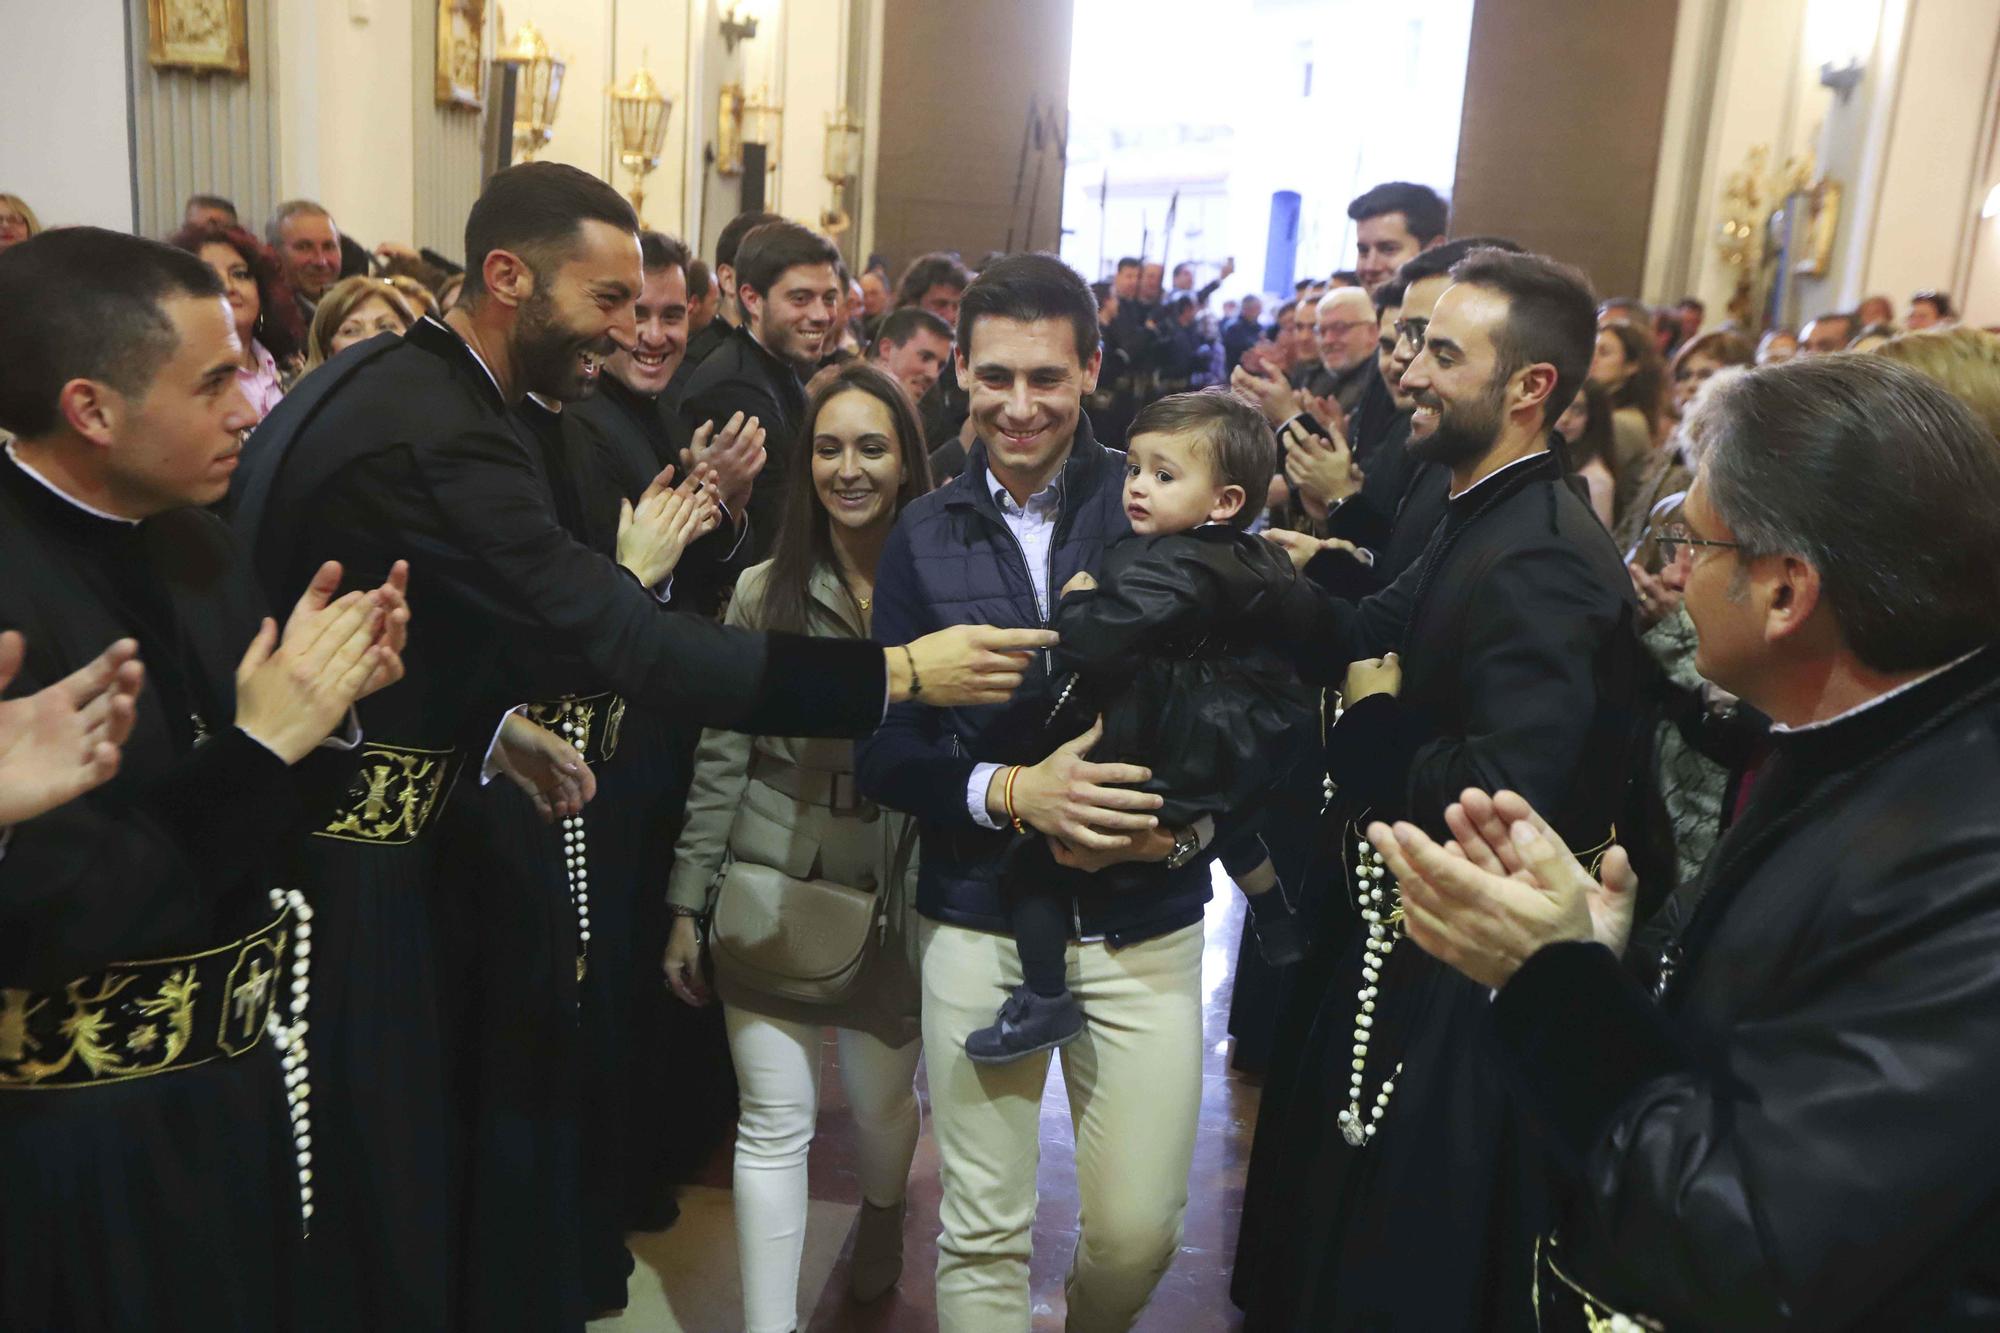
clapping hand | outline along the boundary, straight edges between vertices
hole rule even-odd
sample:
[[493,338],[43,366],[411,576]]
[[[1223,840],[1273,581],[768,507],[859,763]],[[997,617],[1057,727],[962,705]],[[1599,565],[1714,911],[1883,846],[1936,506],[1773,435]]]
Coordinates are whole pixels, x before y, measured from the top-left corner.
[[681,451],[682,471],[691,474],[704,463],[712,469],[721,502],[739,525],[743,521],[754,481],[767,463],[766,435],[757,418],[737,412],[718,431],[714,422],[704,422],[694,433],[692,447]]
[[1454,840],[1441,847],[1413,824],[1370,824],[1367,835],[1399,883],[1408,935],[1424,950],[1481,984],[1500,988],[1540,947],[1557,942],[1593,940],[1622,955],[1630,937],[1638,884],[1623,848],[1608,848],[1595,879],[1550,827],[1518,794],[1504,791],[1492,796],[1470,788],[1445,813]]
[[714,529],[720,522],[718,488],[712,469],[704,462],[696,466],[678,488],[672,484],[676,470],[669,464],[654,478],[635,506],[630,500],[621,501],[617,541],[618,562],[648,587],[655,587],[671,574],[688,545]]
[[[114,775],[136,715],[136,698],[144,677],[136,640],[122,638],[81,669],[32,695],[0,702],[0,826],[12,825],[48,811],[95,788]],[[0,633],[0,690],[16,679],[25,658],[25,643],[19,632]]]
[[1250,398],[1257,406],[1274,429],[1289,420],[1302,409],[1298,392],[1278,373],[1259,373],[1249,368],[1247,354],[1244,362],[1231,373],[1231,387]]
[[1351,707],[1360,700],[1373,695],[1384,694],[1394,697],[1400,693],[1402,678],[1399,654],[1391,652],[1380,658],[1357,660],[1349,664],[1342,691],[1343,706]]
[[341,565],[330,561],[322,565],[295,606],[281,634],[275,621],[266,617],[237,668],[236,726],[289,764],[297,763],[332,732],[352,705],[370,690],[401,676],[400,631],[394,627],[398,610],[407,621],[407,608],[401,605],[400,581],[408,575],[401,563],[382,589],[352,592],[332,600],[341,578]]
[[1350,497],[1360,489],[1364,476],[1354,461],[1346,440],[1336,432],[1329,438],[1323,437],[1290,420],[1284,428],[1284,470],[1286,478],[1297,491],[1304,507],[1312,517],[1323,520],[1329,515],[1334,504]]

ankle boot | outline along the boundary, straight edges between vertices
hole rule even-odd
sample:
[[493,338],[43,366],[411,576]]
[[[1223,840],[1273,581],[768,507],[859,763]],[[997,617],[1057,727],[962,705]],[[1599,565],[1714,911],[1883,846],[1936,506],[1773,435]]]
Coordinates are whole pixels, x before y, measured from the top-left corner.
[[864,1201],[858,1221],[849,1274],[850,1293],[857,1302],[871,1302],[886,1294],[897,1285],[903,1266],[903,1225],[906,1204],[900,1201],[892,1206],[880,1207]]

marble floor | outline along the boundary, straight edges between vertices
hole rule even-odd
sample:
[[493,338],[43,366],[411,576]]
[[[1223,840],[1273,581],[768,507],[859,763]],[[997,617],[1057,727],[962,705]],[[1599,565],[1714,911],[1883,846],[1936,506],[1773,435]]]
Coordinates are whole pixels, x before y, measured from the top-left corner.
[[[1240,1316],[1227,1298],[1228,1277],[1259,1090],[1229,1071],[1228,1004],[1243,913],[1242,897],[1220,875],[1207,918],[1203,967],[1204,1075],[1200,1121],[1183,1247],[1137,1327],[1140,1333],[1219,1333],[1240,1328]],[[852,1123],[833,1070],[835,1047],[824,1047],[823,1103],[811,1159],[811,1197],[800,1303],[807,1333],[915,1333],[936,1328],[930,1277],[935,1264],[939,1191],[937,1151],[927,1121],[911,1174],[904,1279],[895,1293],[863,1308],[846,1297],[846,1260],[860,1197],[854,1171]],[[740,1328],[727,1154],[682,1194],[682,1218],[670,1231],[631,1237],[638,1262],[625,1315],[592,1323],[593,1333],[731,1333]],[[1036,1333],[1062,1329],[1063,1283],[1074,1239],[1077,1212],[1072,1136],[1059,1062],[1053,1062],[1042,1105],[1040,1195],[1032,1275]]]

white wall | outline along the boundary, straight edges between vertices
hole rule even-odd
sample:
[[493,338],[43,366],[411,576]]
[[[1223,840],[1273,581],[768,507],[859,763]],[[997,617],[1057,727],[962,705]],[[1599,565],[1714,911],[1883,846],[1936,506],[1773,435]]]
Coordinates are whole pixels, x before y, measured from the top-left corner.
[[80,0],[74,3],[42,3],[37,0],[0,0],[0,89],[6,89],[5,131],[0,136],[0,190],[22,196],[45,226],[88,223],[124,231],[134,228],[123,6],[108,0]]
[[[1689,291],[1706,301],[1712,322],[1721,320],[1736,279],[1716,252],[1724,183],[1755,143],[1768,147],[1773,171],[1794,155],[1814,152],[1820,170],[1844,186],[1843,212],[1828,275],[1799,281],[1794,314],[1801,319],[1830,308],[1850,308],[1869,294],[1888,294],[1900,310],[1918,287],[1944,287],[1966,295],[1976,274],[2000,269],[2000,234],[1976,216],[1986,192],[2000,177],[1989,115],[2000,70],[2000,5],[1991,0],[1684,0],[1647,263],[1646,300],[1670,301]],[[1862,84],[1844,104],[1818,83],[1817,53],[1808,50],[1811,24],[1829,9],[1873,14],[1878,32]],[[1724,26],[1719,57],[1711,65],[1699,43],[1705,19],[1719,5]],[[1697,168],[1685,156],[1695,150],[1689,130],[1705,95],[1709,122]],[[2000,318],[2000,289],[1984,298]]]

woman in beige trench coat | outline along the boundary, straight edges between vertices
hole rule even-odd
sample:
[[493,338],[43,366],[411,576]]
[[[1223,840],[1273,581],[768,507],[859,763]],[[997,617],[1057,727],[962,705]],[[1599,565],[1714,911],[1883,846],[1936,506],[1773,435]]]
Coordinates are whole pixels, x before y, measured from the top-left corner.
[[[703,930],[731,862],[770,868],[789,881],[822,880],[874,893],[880,943],[838,1001],[815,1004],[774,994],[724,967],[716,980],[741,1093],[732,1185],[748,1333],[784,1333],[800,1326],[797,1293],[807,1212],[807,1155],[815,1127],[822,1032],[838,1029],[838,1066],[857,1129],[863,1204],[850,1272],[852,1294],[867,1301],[888,1292],[900,1274],[904,1191],[921,1121],[913,1081],[919,1054],[919,990],[914,965],[914,842],[903,816],[859,799],[854,792],[852,744],[837,740],[755,737],[710,729],[703,735],[668,890],[675,923],[663,964],[672,990],[691,1005],[709,1002],[702,964]],[[885,373],[851,362],[814,379],[771,559],[743,573],[725,620],[745,628],[867,637],[877,559],[901,508],[930,487],[919,424],[903,389]]]

